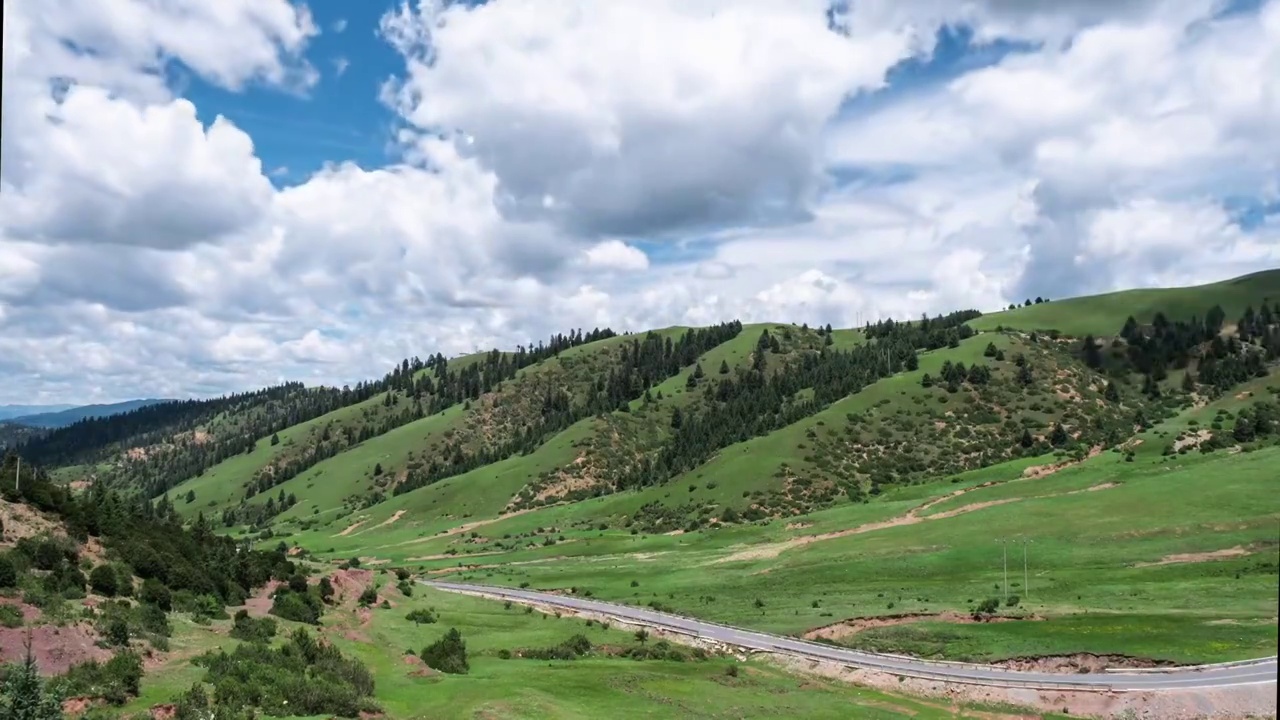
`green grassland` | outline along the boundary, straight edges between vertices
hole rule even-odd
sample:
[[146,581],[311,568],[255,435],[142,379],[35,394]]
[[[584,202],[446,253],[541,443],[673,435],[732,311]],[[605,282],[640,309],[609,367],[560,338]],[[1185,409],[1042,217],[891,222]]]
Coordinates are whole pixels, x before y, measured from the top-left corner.
[[985,315],[970,322],[976,330],[992,330],[1000,326],[1028,331],[1054,329],[1073,337],[1117,335],[1129,316],[1143,323],[1149,322],[1158,311],[1172,320],[1188,320],[1193,316],[1203,318],[1207,310],[1219,304],[1232,322],[1242,314],[1247,306],[1280,300],[1280,270],[1267,270],[1226,281],[1193,287],[1129,290],[1086,297],[1058,300]]
[[[801,679],[764,662],[713,656],[705,660],[634,660],[613,654],[639,644],[631,632],[574,619],[526,612],[519,606],[420,588],[409,599],[385,587],[383,593],[394,598],[395,608],[373,608],[364,622],[347,607],[332,608],[322,619],[321,635],[366,664],[375,676],[375,700],[391,720],[418,718],[589,718],[612,717],[659,718],[872,718],[886,720],[902,718],[1015,718],[990,708],[974,709],[868,690],[819,679]],[[190,662],[196,655],[219,647],[229,650],[240,642],[228,637],[229,620],[201,626],[181,618],[176,622],[171,654],[144,678],[141,695],[122,710],[141,713],[158,703],[167,702],[204,677],[204,671]],[[426,671],[411,657],[451,628],[458,628],[466,642],[470,671],[464,675],[447,675]],[[552,647],[580,634],[586,637],[596,650],[576,660],[547,661],[518,658],[521,649]],[[439,619],[435,624],[416,625],[404,618],[411,609],[431,608]],[[301,625],[281,620],[279,638]],[[517,657],[502,659],[502,650]]]
[[[774,432],[721,448],[694,468],[654,485],[622,482],[673,438],[678,420],[715,403],[716,377],[745,377],[763,351],[768,374],[828,348],[849,349],[870,342],[861,330],[822,331],[777,323],[750,325],[649,389],[610,397],[609,408],[527,443],[508,457],[393,495],[394,485],[449,457],[508,448],[542,418],[542,398],[561,391],[577,402],[595,397],[635,334],[578,346],[531,366],[474,400],[363,440],[248,501],[256,505],[283,493],[299,500],[264,528],[227,528],[271,547],[284,540],[324,568],[358,556],[367,568],[402,567],[424,577],[579,593],[777,633],[814,636],[859,649],[981,662],[1087,653],[1196,664],[1274,654],[1280,598],[1280,446],[1272,439],[1202,453],[1196,446],[1211,431],[1230,432],[1236,414],[1280,392],[1274,372],[1216,394],[1205,386],[1182,390],[1183,370],[1174,369],[1152,394],[1112,348],[1100,373],[1081,362],[1080,335],[1114,336],[1128,317],[1185,319],[1221,304],[1231,324],[1248,305],[1280,300],[1280,270],[1211,285],[1059,300],[972,319],[977,335],[918,355],[918,368],[885,377]],[[502,660],[498,651],[555,644],[580,631],[606,647],[635,642],[628,634],[472,598],[423,590],[358,627],[335,616],[329,637],[375,669],[379,702],[395,717],[954,717],[936,705],[796,678],[754,661],[730,679],[727,658],[700,662],[639,662],[600,655],[573,661]],[[180,510],[212,512],[240,504],[247,481],[327,428],[364,426],[388,411],[382,396],[297,426],[169,491]],[[425,645],[450,627],[461,629],[472,651],[472,672],[465,676],[414,675],[402,652]],[[182,625],[175,656],[224,641],[215,628]],[[166,666],[139,704],[189,684],[199,672]],[[403,613],[418,604],[436,607],[441,624],[415,627]],[[972,622],[978,604],[998,599],[995,621]],[[853,632],[845,622],[870,618],[893,622]],[[668,328],[656,333],[673,341],[688,329]],[[781,403],[815,397],[806,387]],[[765,329],[777,343],[761,351]]]
[[[602,556],[590,552],[584,540],[600,543],[594,532],[566,529],[549,562],[523,562],[513,553],[513,564],[456,575],[474,581],[591,590],[596,597],[643,604],[654,601],[684,614],[779,632],[798,633],[847,618],[951,610],[967,613],[978,600],[1002,595],[1000,539],[1030,539],[1030,588],[1022,587],[1016,544],[1010,591],[1023,599],[1010,613],[1048,618],[1021,622],[954,626],[948,632],[963,634],[966,643],[934,643],[930,655],[981,660],[1081,652],[1128,654],[1182,662],[1208,662],[1265,655],[1276,643],[1275,606],[1280,509],[1273,498],[1280,447],[1222,457],[1187,456],[1179,462],[1125,462],[1119,454],[1105,453],[1076,467],[1027,481],[1012,467],[1004,483],[976,490],[933,508],[933,515],[975,503],[1006,502],[959,515],[800,544],[779,537],[812,535],[819,527],[781,531],[777,522],[759,527],[754,538],[739,530],[731,546],[698,533],[633,539],[625,551]],[[847,529],[901,514],[905,503],[890,494],[882,501],[830,510],[822,525]],[[856,635],[850,644],[894,651],[893,639],[908,630],[894,627]],[[1238,549],[1246,555],[1148,566],[1172,555]],[[935,498],[954,491],[950,482],[934,485]],[[896,650],[919,651],[922,644],[905,640]],[[485,564],[499,564],[508,558],[484,557]]]

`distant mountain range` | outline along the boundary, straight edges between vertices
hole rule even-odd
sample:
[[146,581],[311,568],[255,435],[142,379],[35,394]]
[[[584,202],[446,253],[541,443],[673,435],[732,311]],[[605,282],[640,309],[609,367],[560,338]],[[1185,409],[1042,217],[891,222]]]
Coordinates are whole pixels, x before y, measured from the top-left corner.
[[110,404],[96,404],[81,406],[64,405],[46,406],[32,406],[12,405],[0,406],[0,422],[4,422],[37,428],[58,428],[67,426],[86,418],[103,417],[124,413],[138,408],[169,401],[165,399],[139,399]]
[[0,422],[6,421],[15,418],[39,414],[54,413],[72,409],[78,406],[68,404],[61,405],[0,405]]

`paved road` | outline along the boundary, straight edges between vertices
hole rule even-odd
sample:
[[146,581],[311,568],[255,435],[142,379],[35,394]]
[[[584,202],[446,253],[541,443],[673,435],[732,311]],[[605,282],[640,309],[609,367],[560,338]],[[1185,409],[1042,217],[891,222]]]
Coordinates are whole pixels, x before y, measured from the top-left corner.
[[1213,688],[1277,682],[1277,660],[1276,656],[1245,662],[1158,671],[1125,671],[1090,674],[1067,674],[1015,671],[997,667],[970,664],[937,662],[867,653],[711,623],[642,608],[527,590],[436,581],[419,581],[428,586],[447,591],[484,594],[519,601],[606,614],[622,619],[750,649],[796,655],[912,677],[984,685],[1103,691],[1177,690]]

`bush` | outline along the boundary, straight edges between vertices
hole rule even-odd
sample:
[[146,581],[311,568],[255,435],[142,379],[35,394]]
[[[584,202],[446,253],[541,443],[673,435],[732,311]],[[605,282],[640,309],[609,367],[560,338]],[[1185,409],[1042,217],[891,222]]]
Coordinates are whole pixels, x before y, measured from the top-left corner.
[[322,604],[317,595],[310,593],[296,593],[283,587],[275,593],[270,614],[284,619],[311,624],[318,624],[322,611]]
[[168,587],[154,578],[150,578],[143,581],[139,596],[139,600],[144,603],[151,604],[167,612],[172,611],[172,595]]
[[561,643],[552,647],[526,649],[519,651],[520,656],[524,658],[547,660],[574,660],[592,651],[592,645],[589,639],[581,634],[577,634]]
[[465,643],[457,628],[451,628],[441,639],[426,647],[420,654],[421,659],[430,667],[438,671],[450,674],[466,674],[469,670],[469,664],[467,659]]
[[335,646],[315,640],[305,629],[298,629],[281,648],[273,648],[265,644],[249,643],[239,645],[232,654],[219,650],[197,658],[192,662],[207,669],[204,681],[213,685],[218,708],[237,712],[254,707],[264,715],[279,717],[315,715],[353,717],[376,709],[371,699],[374,689],[374,677],[359,660],[343,656]]
[[364,589],[359,597],[359,603],[363,606],[367,606],[376,604],[378,600],[377,591],[372,585]]
[[122,705],[138,695],[143,669],[141,657],[129,650],[123,650],[104,663],[90,661],[74,666],[65,674],[54,679],[51,684],[62,696],[83,696],[100,697],[114,705]]
[[17,606],[6,604],[0,604],[0,626],[11,628],[21,627],[24,622],[23,612]]
[[974,613],[976,615],[991,615],[996,613],[1000,605],[1000,601],[999,598],[992,597],[987,599],[982,602],[975,608]]
[[275,620],[268,618],[251,618],[245,610],[240,610],[235,615],[232,629],[230,633],[231,637],[250,642],[269,643],[276,634],[277,630],[277,624]]
[[436,617],[430,610],[420,608],[412,611],[406,615],[406,619],[417,624],[432,624],[438,622]]
[[8,554],[0,555],[0,588],[9,588],[16,587],[18,583],[18,578],[17,569]]

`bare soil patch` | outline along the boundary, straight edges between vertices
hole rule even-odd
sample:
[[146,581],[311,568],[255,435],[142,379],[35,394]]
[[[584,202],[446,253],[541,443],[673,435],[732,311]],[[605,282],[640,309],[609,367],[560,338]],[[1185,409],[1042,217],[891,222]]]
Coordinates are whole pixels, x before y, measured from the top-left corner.
[[1049,464],[1029,467],[1024,470],[1022,475],[1023,479],[1033,479],[1048,476],[1070,467],[1077,465],[1088,459],[1095,457],[1101,453],[1103,448],[1100,444],[1099,446],[1091,447],[1084,460],[1077,460],[1071,459]]
[[0,499],[0,519],[3,523],[3,534],[0,538],[0,547],[6,547],[23,538],[33,537],[47,533],[58,535],[65,535],[59,525],[47,519],[42,515],[25,504],[15,504]]
[[1161,560],[1153,562],[1145,562],[1135,563],[1132,567],[1148,567],[1175,564],[1207,562],[1248,555],[1250,551],[1242,546],[1236,546],[1231,548],[1207,552],[1172,554],[1164,556]]
[[111,657],[112,652],[96,646],[97,636],[90,624],[84,622],[65,626],[40,626],[21,628],[0,628],[0,664],[20,661],[25,655],[25,644],[28,631],[30,631],[32,652],[41,674],[49,675],[65,673],[71,666],[90,660],[105,661]]
[[242,608],[246,610],[250,616],[257,618],[265,617],[268,615],[273,603],[272,595],[283,583],[276,580],[272,580],[251,597],[246,600]]
[[368,520],[359,520],[344,529],[331,537],[344,537],[349,535],[366,522]]
[[372,582],[374,574],[372,570],[355,569],[339,570],[333,572],[330,576],[330,581],[334,588],[334,597],[337,602],[349,601],[354,602],[359,596]]
[[1194,433],[1186,435],[1181,439],[1175,441],[1172,448],[1175,452],[1180,451],[1185,448],[1195,448],[1212,437],[1212,431],[1202,429]]
[[953,611],[945,611],[938,613],[916,613],[852,618],[811,630],[802,635],[807,639],[823,639],[834,640],[850,636],[870,629],[929,621],[937,621],[958,624],[971,624],[995,622],[1005,622],[1021,620],[1039,621],[1045,619],[1036,615],[1020,617],[999,616],[976,618],[971,615]]
[[397,510],[392,516],[374,527],[374,529],[384,527],[392,524],[398,521],[407,512],[404,510]]
[[1078,674],[1101,672],[1110,669],[1147,669],[1167,667],[1177,667],[1177,663],[1166,661],[1117,655],[1099,655],[1088,653],[1080,653],[1069,655],[1014,658],[994,663],[997,666],[1021,671]]

